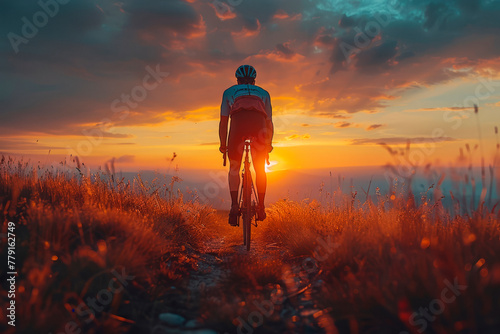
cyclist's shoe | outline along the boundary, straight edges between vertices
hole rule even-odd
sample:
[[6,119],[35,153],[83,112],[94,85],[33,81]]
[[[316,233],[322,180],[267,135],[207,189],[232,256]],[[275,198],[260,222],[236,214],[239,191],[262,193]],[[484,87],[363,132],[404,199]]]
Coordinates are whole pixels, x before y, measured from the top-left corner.
[[256,215],[257,213],[256,220],[258,221],[262,221],[266,219],[266,215],[265,208],[264,206],[257,206]]
[[229,224],[232,226],[238,226],[238,223],[239,209],[238,205],[233,205],[231,208],[229,215]]

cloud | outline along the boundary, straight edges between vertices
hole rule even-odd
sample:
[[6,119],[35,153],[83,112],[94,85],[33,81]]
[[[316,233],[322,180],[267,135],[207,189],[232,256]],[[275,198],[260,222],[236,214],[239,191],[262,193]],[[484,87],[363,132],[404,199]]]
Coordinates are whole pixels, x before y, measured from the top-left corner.
[[355,26],[356,22],[353,17],[349,17],[344,13],[341,18],[339,22],[339,26],[342,28],[350,28]]
[[323,127],[330,126],[334,123],[326,122],[324,123],[318,123],[314,124],[304,123],[300,124],[301,127]]
[[141,39],[145,39],[156,38],[165,42],[164,38],[174,38],[178,35],[185,37],[189,37],[195,34],[200,33],[200,29],[204,30],[200,14],[196,12],[194,8],[184,1],[178,0],[160,1],[162,0],[151,0],[146,2],[136,0],[125,2],[122,8],[129,16],[125,29],[137,35]]
[[133,155],[124,155],[117,158],[114,161],[117,163],[133,163],[135,160],[135,156]]
[[290,58],[294,56],[297,53],[290,48],[288,43],[281,43],[283,44],[278,44],[276,47],[277,52],[286,58]]
[[210,2],[209,5],[214,9],[215,13],[219,19],[224,20],[222,21],[233,19],[237,17],[236,13],[233,11],[231,6],[225,2],[221,1],[217,2]]
[[409,142],[412,144],[424,144],[428,143],[451,142],[458,140],[450,137],[441,137],[437,138],[431,137],[417,137],[413,138],[403,137],[391,137],[389,138],[366,138],[354,139],[350,140],[352,145],[401,145],[405,144],[405,145]]
[[376,46],[372,47],[364,51],[359,52],[356,56],[355,59],[356,68],[360,70],[366,70],[370,69],[374,67],[383,67],[390,66],[389,63],[398,53],[398,41],[388,41]]
[[13,151],[44,151],[60,149],[66,149],[66,147],[60,146],[52,146],[40,143],[34,140],[30,141],[14,139],[10,139],[0,138],[0,145],[2,150]]
[[[221,92],[234,83],[234,70],[242,63],[254,63],[259,72],[258,81],[275,96],[292,96],[294,103],[274,102],[275,110],[305,109],[307,115],[349,120],[353,113],[384,110],[390,102],[412,89],[422,89],[459,78],[467,79],[475,75],[486,76],[500,69],[500,45],[497,41],[500,28],[500,1],[441,0],[429,1],[402,0],[393,8],[387,8],[387,2],[363,0],[354,3],[345,1],[259,0],[245,1],[224,11],[218,10],[210,1],[200,0],[141,1],[137,0],[72,1],[60,7],[60,12],[27,43],[20,45],[18,55],[13,51],[7,37],[0,40],[0,68],[3,80],[0,84],[0,131],[5,135],[47,134],[64,136],[81,134],[81,124],[95,124],[108,117],[117,126],[143,126],[177,120],[196,121],[189,112],[220,103]],[[141,84],[146,73],[145,67],[158,65],[172,74],[133,109],[125,120],[116,120],[110,106],[112,101]],[[0,25],[2,31],[21,34],[22,17],[31,18],[40,8],[36,2],[5,1],[0,4],[0,11],[6,14]],[[355,43],[360,29],[365,35],[368,22],[381,24],[377,17],[390,10],[390,17],[376,34],[367,34],[369,41],[361,47]],[[357,49],[347,57],[341,47],[347,43]],[[217,113],[205,110],[203,120],[217,118]],[[128,138],[132,135],[104,134],[114,138]]]
[[337,119],[350,119],[353,117],[349,115],[336,114],[326,111],[322,111],[320,112],[315,112],[315,116],[328,118]]
[[369,126],[365,129],[368,131],[371,131],[384,126],[383,124],[374,124]]
[[135,135],[127,134],[114,133],[106,132],[100,132],[100,135],[105,138],[133,138],[134,136]]
[[440,111],[454,111],[469,110],[473,108],[467,107],[436,107],[434,108],[428,108],[408,109],[403,111],[408,112],[427,112],[431,111],[435,112]]
[[354,123],[344,122],[338,122],[333,125],[337,128],[347,128],[352,126],[353,124]]
[[120,143],[103,143],[106,145],[117,145],[124,146],[137,145],[136,143],[128,142],[124,142]]
[[289,141],[299,139],[309,139],[312,137],[308,134],[301,135],[297,134],[293,134],[293,135],[288,136],[284,138],[285,140]]

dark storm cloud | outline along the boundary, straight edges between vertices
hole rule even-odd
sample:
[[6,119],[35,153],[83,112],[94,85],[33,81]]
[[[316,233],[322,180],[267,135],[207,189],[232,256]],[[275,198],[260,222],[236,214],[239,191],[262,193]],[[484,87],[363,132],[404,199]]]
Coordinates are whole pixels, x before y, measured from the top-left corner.
[[[1,57],[8,61],[1,63],[4,79],[10,82],[10,94],[0,97],[3,106],[0,116],[0,124],[24,130],[59,134],[61,128],[112,117],[111,102],[122,93],[129,93],[134,86],[142,82],[146,66],[181,60],[170,54],[165,54],[165,49],[159,42],[169,45],[174,38],[184,38],[198,29],[197,25],[200,21],[200,15],[183,1],[151,1],[146,4],[138,1],[127,1],[122,7],[109,1],[72,1],[59,7],[55,16],[49,19],[46,25],[38,29],[38,33],[25,44],[21,42],[17,55],[6,37],[0,46]],[[0,24],[3,32],[12,32],[22,36],[23,16],[31,22],[34,14],[42,10],[36,1],[26,3],[3,2],[0,6],[0,11],[6,10],[9,14]],[[161,41],[144,41],[146,31],[155,31],[163,35]],[[66,131],[78,135],[80,130]],[[152,38],[160,39],[158,35]]]
[[278,52],[279,53],[286,58],[289,58],[296,54],[288,45],[284,44],[279,44],[275,47]]
[[306,12],[313,11],[315,7],[314,1],[306,2],[299,0],[277,0],[273,1],[265,0],[243,0],[240,5],[234,7],[234,10],[237,15],[244,18],[250,22],[254,20],[259,20],[260,23],[265,24],[269,23],[272,19],[274,15],[280,11],[284,11],[290,16]]
[[350,28],[355,26],[356,25],[356,21],[351,17],[349,17],[345,14],[343,14],[339,22],[339,26],[342,28]]
[[152,32],[157,29],[161,30],[169,30],[187,34],[199,21],[200,15],[190,6],[186,2],[177,0],[165,1],[156,0],[142,1],[136,0],[125,4],[122,8],[129,16],[127,27],[133,32],[138,31]]
[[378,66],[387,65],[388,61],[394,58],[398,52],[397,49],[397,41],[388,41],[378,46],[373,47],[365,51],[360,52],[357,56],[357,60],[356,65],[358,69],[363,69]]
[[[494,18],[500,16],[500,2],[496,1],[445,0],[431,1],[400,0],[397,13],[390,7],[382,7],[380,11],[374,11],[370,15],[364,14],[360,16],[353,15],[348,17],[344,14],[339,24],[341,30],[329,35],[320,36],[320,40],[334,44],[332,56],[333,72],[347,68],[350,63],[357,64],[361,67],[388,64],[392,59],[407,62],[416,56],[423,56],[437,54],[443,49],[470,34],[476,33],[483,37],[487,34],[497,32],[500,27],[500,20]],[[357,41],[374,40],[374,36],[367,27],[377,25],[381,28],[378,35],[379,41],[372,43],[368,46],[356,44]],[[500,45],[493,45],[482,56],[486,58],[497,56],[500,52]],[[347,62],[346,52],[341,49],[346,43],[356,49],[351,55],[351,61]],[[387,24],[377,16],[385,13],[390,13],[390,19]],[[464,47],[462,51],[466,54],[474,52]]]
[[444,29],[446,26],[447,20],[452,17],[453,14],[448,4],[436,2],[432,2],[427,5],[424,13],[425,15],[425,19],[424,28],[429,29],[436,27],[439,29]]

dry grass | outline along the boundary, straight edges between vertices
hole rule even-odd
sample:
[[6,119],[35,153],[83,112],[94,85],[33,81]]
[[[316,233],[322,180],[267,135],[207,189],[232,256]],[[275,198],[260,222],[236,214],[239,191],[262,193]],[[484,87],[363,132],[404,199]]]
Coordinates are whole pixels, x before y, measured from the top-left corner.
[[[159,196],[160,191],[137,180],[132,184],[111,180],[108,175],[98,173],[85,176],[77,169],[70,170],[64,166],[46,171],[41,171],[25,163],[3,158],[0,165],[0,213],[3,224],[2,233],[6,233],[7,221],[18,222],[16,229],[16,266],[19,273],[17,280],[18,291],[16,295],[17,319],[16,333],[63,331],[66,324],[72,320],[86,332],[124,332],[135,326],[142,326],[145,319],[154,319],[158,312],[170,306],[163,300],[171,286],[182,287],[188,271],[193,267],[195,261],[192,257],[197,249],[202,246],[207,225],[214,222],[211,208],[191,203],[183,203],[182,198]],[[79,316],[73,310],[103,290],[107,290],[111,281],[124,287],[123,292],[112,294],[112,299],[103,307],[99,306],[95,311],[95,319],[90,319],[89,315]],[[113,273],[123,271],[135,278],[126,284],[118,282]],[[0,327],[3,331],[9,328],[3,315]],[[1,309],[5,311],[8,300],[3,298]]]
[[[327,209],[314,201],[300,203],[281,200],[270,208],[263,235],[269,243],[275,242],[295,256],[314,259],[307,262],[319,274],[314,279],[320,285],[312,297],[317,307],[333,321],[328,322],[329,331],[345,333],[363,333],[371,331],[389,333],[495,333],[500,330],[498,311],[500,295],[500,226],[498,210],[490,210],[483,201],[469,210],[470,214],[454,215],[440,204],[440,199],[428,199],[424,194],[422,203],[417,205],[412,195],[407,192],[398,193],[394,192],[389,196],[379,195],[376,203],[371,201],[361,202],[355,200],[355,194],[343,194],[341,203]],[[467,287],[454,302],[445,303],[444,311],[432,315],[429,320],[415,314],[442,299],[442,291],[448,291],[446,282],[456,282]],[[302,271],[307,268],[300,264]],[[331,323],[337,326],[334,330]]]
[[[295,202],[287,200],[278,201],[268,209],[268,217],[258,234],[266,244],[276,245],[284,254],[277,265],[269,266],[258,259],[240,259],[249,266],[240,263],[233,266],[234,274],[226,285],[234,298],[219,302],[221,298],[208,300],[209,307],[227,309],[228,315],[219,314],[213,324],[226,324],[220,330],[233,330],[242,324],[237,319],[247,319],[255,312],[254,301],[273,300],[272,296],[277,290],[282,292],[283,303],[276,303],[274,314],[253,329],[254,333],[280,332],[343,333],[500,333],[500,281],[500,213],[497,207],[499,188],[493,189],[494,179],[499,179],[496,155],[490,170],[490,181],[485,178],[484,158],[479,178],[474,174],[472,164],[473,151],[466,145],[468,159],[464,168],[453,168],[451,172],[453,192],[449,194],[453,204],[448,208],[441,203],[444,195],[441,186],[445,176],[427,164],[424,171],[435,183],[416,200],[410,189],[418,167],[410,164],[406,166],[397,165],[396,156],[409,156],[409,145],[401,151],[389,150],[396,163],[387,165],[390,186],[388,194],[381,194],[379,189],[360,200],[356,192],[346,194],[339,191],[331,195],[329,206],[322,205],[316,201]],[[409,171],[408,175],[396,177],[401,170]],[[466,194],[481,192],[478,199]],[[456,295],[449,286],[460,286]],[[273,317],[280,313],[279,321]]]
[[[64,168],[42,173],[25,164],[3,159],[0,165],[0,202],[4,233],[8,220],[18,221],[16,259],[18,271],[17,315],[19,333],[62,331],[69,321],[73,321],[87,333],[147,332],[156,321],[158,313],[168,311],[200,317],[206,325],[221,331],[233,332],[254,314],[262,313],[261,305],[273,302],[273,312],[262,317],[262,323],[251,330],[255,333],[283,332],[372,333],[497,333],[500,328],[498,317],[500,294],[500,227],[498,209],[488,207],[485,202],[460,205],[459,199],[454,199],[455,208],[449,210],[441,205],[440,196],[423,194],[421,201],[415,201],[412,194],[394,185],[388,194],[380,194],[361,202],[356,194],[336,193],[328,208],[315,201],[302,202],[280,201],[270,207],[267,220],[254,230],[254,250],[249,254],[239,252],[240,235],[219,223],[221,219],[211,208],[194,203],[185,203],[173,190],[173,184],[144,184],[138,177],[132,184],[117,180],[110,174],[92,174]],[[206,257],[220,257],[220,269],[225,272],[218,286],[200,290],[201,304],[190,310],[185,296],[189,272],[202,254]],[[107,288],[114,270],[136,276],[120,293],[113,294],[111,302],[95,312],[95,319],[79,316],[72,310]],[[444,310],[424,321],[414,314],[442,299],[447,282],[455,282],[466,287],[454,301],[445,304]],[[225,248],[219,245],[222,235],[226,235]],[[411,178],[399,182],[407,187],[411,184]],[[1,331],[8,329],[4,321],[0,326]],[[6,309],[4,298],[0,309]],[[466,186],[472,187],[471,176]]]
[[269,242],[277,242],[294,254],[313,258],[322,273],[320,277],[324,284],[315,297],[319,307],[325,309],[335,321],[354,319],[358,327],[367,326],[419,332],[422,327],[410,322],[410,315],[421,308],[428,307],[432,300],[440,297],[446,280],[468,286],[466,290],[454,303],[447,305],[444,313],[428,324],[427,332],[445,333],[460,332],[468,333],[499,329],[498,314],[498,302],[500,295],[500,225],[497,214],[475,212],[474,217],[448,216],[427,203],[417,208],[403,200],[395,199],[389,209],[372,203],[349,210],[338,208],[322,212],[315,204],[280,202],[271,208],[265,235]]

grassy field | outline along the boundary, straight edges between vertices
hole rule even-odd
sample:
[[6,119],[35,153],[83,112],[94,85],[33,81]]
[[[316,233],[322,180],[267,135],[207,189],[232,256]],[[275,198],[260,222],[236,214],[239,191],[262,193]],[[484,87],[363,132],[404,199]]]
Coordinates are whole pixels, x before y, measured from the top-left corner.
[[[169,304],[172,287],[183,285],[183,280],[196,263],[191,255],[213,231],[206,228],[213,220],[213,209],[195,204],[183,203],[181,197],[160,195],[159,191],[154,192],[155,184],[144,185],[139,178],[132,183],[123,183],[103,174],[84,176],[80,171],[59,166],[42,173],[28,164],[3,158],[0,165],[0,196],[2,233],[7,233],[7,221],[15,221],[17,282],[16,306],[17,310],[17,333],[35,333],[64,332],[67,323],[85,332],[124,332],[134,327],[141,329]],[[2,293],[1,320],[1,331],[14,332],[7,322],[5,313],[8,301],[6,293]],[[6,255],[6,238],[2,238],[2,254]],[[162,190],[167,192],[171,189],[167,184]],[[2,272],[2,284],[6,278],[5,271]],[[98,298],[93,306],[92,299]]]
[[[224,333],[500,333],[500,228],[498,210],[480,203],[460,215],[456,209],[453,214],[432,198],[424,197],[418,201],[405,191],[395,191],[363,201],[354,194],[332,194],[331,205],[326,206],[314,201],[295,202],[283,200],[268,207],[268,219],[255,229],[253,250],[248,254],[238,246],[239,231],[227,228],[226,221],[211,208],[195,203],[186,203],[174,189],[175,179],[144,184],[140,179],[125,183],[106,173],[85,173],[83,167],[76,169],[62,165],[43,172],[26,163],[3,158],[0,165],[0,194],[2,233],[7,233],[8,221],[15,221],[17,282],[16,305],[16,332],[8,324],[5,316],[8,300],[5,288],[2,293],[0,331],[8,333],[61,333],[81,329],[83,333],[149,333],[158,323],[158,315],[163,312],[175,312],[187,318],[197,318],[205,327]],[[213,263],[202,269],[207,272],[221,271],[214,286],[197,285],[197,291],[191,291],[188,282],[209,256]],[[2,258],[6,259],[6,240],[2,238]],[[2,270],[2,283],[6,289],[6,273]]]

